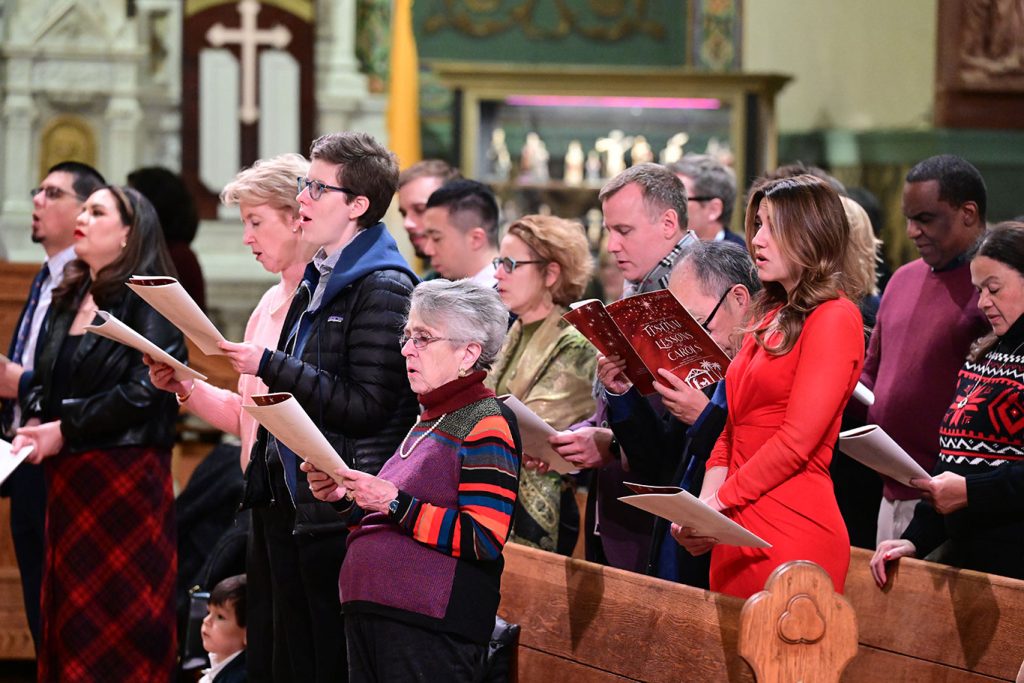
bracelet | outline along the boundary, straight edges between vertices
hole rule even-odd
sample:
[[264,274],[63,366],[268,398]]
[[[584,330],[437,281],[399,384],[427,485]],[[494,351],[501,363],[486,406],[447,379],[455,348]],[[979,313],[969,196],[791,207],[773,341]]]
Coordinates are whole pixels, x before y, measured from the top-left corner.
[[177,393],[175,393],[175,397],[178,405],[180,406],[185,404],[190,398],[193,393],[194,393],[196,385],[194,381],[192,387],[184,397]]

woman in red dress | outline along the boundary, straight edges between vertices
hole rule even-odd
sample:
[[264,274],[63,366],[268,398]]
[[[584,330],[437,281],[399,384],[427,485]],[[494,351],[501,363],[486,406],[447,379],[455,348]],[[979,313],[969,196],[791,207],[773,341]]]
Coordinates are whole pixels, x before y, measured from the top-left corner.
[[746,238],[764,286],[755,306],[756,323],[727,371],[728,422],[709,460],[701,496],[704,501],[770,543],[772,548],[760,549],[715,544],[713,539],[692,536],[690,529],[673,527],[675,538],[693,554],[712,551],[710,589],[744,598],[762,589],[772,570],[790,560],[812,560],[826,569],[839,593],[843,590],[850,557],[849,538],[834,495],[829,467],[842,413],[860,375],[864,353],[862,317],[850,297],[860,296],[865,284],[855,281],[849,244],[849,226],[839,197],[824,181],[805,175],[765,183],[752,192],[746,217]]

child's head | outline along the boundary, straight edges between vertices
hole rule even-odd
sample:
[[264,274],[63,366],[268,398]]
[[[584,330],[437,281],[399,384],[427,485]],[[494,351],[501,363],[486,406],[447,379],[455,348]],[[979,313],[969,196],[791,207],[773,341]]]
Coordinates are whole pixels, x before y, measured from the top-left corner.
[[219,581],[211,592],[208,607],[208,613],[203,622],[201,632],[204,649],[209,653],[221,658],[229,656],[245,648],[246,642],[246,575],[238,575]]

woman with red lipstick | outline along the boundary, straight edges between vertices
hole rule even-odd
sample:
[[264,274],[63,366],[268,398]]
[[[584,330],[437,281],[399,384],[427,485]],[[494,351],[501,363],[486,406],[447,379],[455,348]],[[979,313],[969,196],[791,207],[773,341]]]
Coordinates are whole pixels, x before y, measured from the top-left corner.
[[170,464],[177,410],[173,397],[153,387],[140,352],[85,331],[100,309],[107,311],[178,359],[188,356],[181,333],[123,284],[132,275],[175,275],[157,217],[149,201],[133,189],[107,185],[87,198],[77,223],[75,251],[78,258],[67,266],[63,283],[56,289],[33,372],[22,377],[30,385],[22,410],[38,423],[18,430],[14,447],[31,444],[35,449],[28,459],[43,466],[47,485],[45,555],[42,594],[42,636],[38,659],[38,681],[171,681],[175,662],[175,621],[176,541]]
[[849,227],[840,198],[826,182],[808,175],[765,182],[751,192],[746,219],[746,239],[765,287],[754,301],[754,325],[727,372],[726,381],[729,408],[727,424],[710,457],[700,498],[772,545],[769,549],[758,549],[715,544],[714,539],[687,536],[687,528],[675,534],[678,541],[696,555],[712,548],[710,586],[712,590],[745,598],[762,589],[772,570],[790,560],[811,560],[822,566],[831,577],[837,591],[842,592],[850,557],[849,538],[834,495],[829,467],[843,411],[860,375],[864,353],[862,318],[851,298],[859,297],[867,284],[857,281],[849,239]]
[[881,542],[870,564],[878,586],[885,586],[888,563],[904,556],[924,557],[948,540],[950,549],[943,559],[964,568],[1024,579],[1024,518],[1021,491],[1024,486],[1024,290],[1024,223],[1009,222],[997,225],[982,237],[970,266],[973,284],[979,290],[979,306],[994,330],[976,342],[959,374],[956,393],[945,415],[939,432],[940,454],[931,479],[912,482],[925,491],[925,501],[917,505],[912,522],[900,539]]

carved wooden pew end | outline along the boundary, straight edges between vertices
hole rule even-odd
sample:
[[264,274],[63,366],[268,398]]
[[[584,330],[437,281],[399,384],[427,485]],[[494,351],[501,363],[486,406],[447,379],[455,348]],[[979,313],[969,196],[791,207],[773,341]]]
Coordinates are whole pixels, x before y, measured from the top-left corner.
[[770,575],[764,590],[750,597],[741,610],[738,652],[754,670],[757,681],[764,683],[778,681],[812,683],[829,683],[837,681],[858,650],[858,632],[855,612],[847,600],[835,593],[831,579],[821,567],[807,560],[784,563]]

